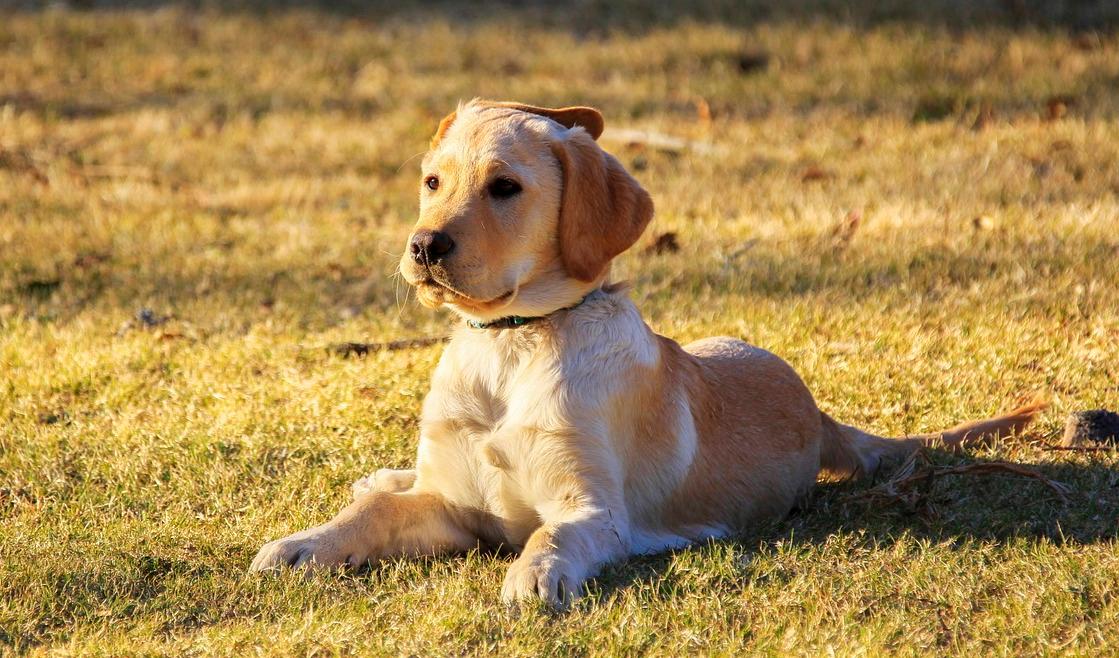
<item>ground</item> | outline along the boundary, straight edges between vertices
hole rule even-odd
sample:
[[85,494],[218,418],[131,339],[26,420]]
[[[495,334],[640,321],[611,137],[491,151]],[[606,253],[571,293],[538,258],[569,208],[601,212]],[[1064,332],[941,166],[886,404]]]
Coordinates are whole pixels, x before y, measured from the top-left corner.
[[[1103,654],[1119,652],[1119,458],[1115,452],[1050,451],[1070,410],[1119,406],[1119,42],[1108,3],[1055,3],[1057,14],[1030,12],[1030,2],[822,3],[711,2],[689,15],[671,3],[483,3],[467,11],[444,4],[271,10],[173,7],[13,10],[0,19],[0,652],[199,655],[460,654],[536,655],[683,654]],[[1053,405],[1026,435],[967,455],[929,454],[934,468],[1009,459],[1068,486],[1064,500],[1040,481],[1008,474],[942,475],[906,498],[872,483],[824,485],[804,510],[745,536],[609,567],[574,611],[503,609],[497,593],[510,557],[490,554],[388,563],[354,575],[256,577],[245,570],[261,543],[326,519],[348,499],[350,481],[374,469],[412,464],[418,409],[441,345],[344,358],[325,349],[333,343],[441,336],[455,319],[419,307],[393,272],[416,208],[419,155],[442,115],[472,96],[601,107],[609,126],[602,142],[648,187],[658,207],[650,232],[615,268],[655,330],[683,341],[720,333],[744,338],[784,357],[801,373],[828,414],[891,436],[939,428],[1043,394]],[[646,248],[666,232],[678,250]]]

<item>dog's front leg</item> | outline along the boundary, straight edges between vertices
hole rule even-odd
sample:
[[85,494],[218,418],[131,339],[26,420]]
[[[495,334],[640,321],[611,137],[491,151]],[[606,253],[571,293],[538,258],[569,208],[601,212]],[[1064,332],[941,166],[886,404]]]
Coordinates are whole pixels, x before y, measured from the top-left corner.
[[505,578],[502,593],[503,600],[508,603],[529,600],[540,600],[551,606],[565,606],[581,596],[584,582],[595,575],[604,564],[627,557],[630,545],[628,524],[624,518],[624,512],[613,512],[610,507],[594,506],[575,509],[548,520],[531,535],[520,556],[511,566]]
[[333,568],[346,565],[358,566],[374,560],[398,556],[434,555],[467,550],[477,544],[477,538],[464,528],[460,518],[441,496],[433,493],[410,491],[399,493],[374,491],[357,499],[327,523],[268,543],[261,548],[250,566],[251,571],[271,570],[283,567]]

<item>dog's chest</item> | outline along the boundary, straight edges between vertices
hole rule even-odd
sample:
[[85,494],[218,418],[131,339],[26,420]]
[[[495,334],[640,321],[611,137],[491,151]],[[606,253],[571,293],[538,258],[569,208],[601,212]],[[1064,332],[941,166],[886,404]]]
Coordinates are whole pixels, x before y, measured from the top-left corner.
[[447,354],[437,370],[431,393],[425,402],[419,467],[421,475],[445,496],[460,505],[482,511],[500,525],[500,541],[520,546],[540,523],[539,509],[547,495],[532,464],[539,464],[543,447],[537,431],[543,425],[563,424],[565,418],[558,399],[560,368],[545,347],[527,342],[504,349],[466,344]]

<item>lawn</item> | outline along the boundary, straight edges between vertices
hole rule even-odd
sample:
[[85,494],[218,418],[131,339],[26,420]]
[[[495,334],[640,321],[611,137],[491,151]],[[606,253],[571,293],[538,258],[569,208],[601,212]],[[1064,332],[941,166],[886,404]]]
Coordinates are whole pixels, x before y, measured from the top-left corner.
[[[108,655],[567,654],[1105,655],[1119,651],[1119,451],[1052,452],[1069,411],[1119,406],[1119,37],[1109,2],[1058,3],[1050,15],[1025,2],[825,3],[706,2],[685,13],[684,4],[487,2],[463,11],[445,3],[273,9],[160,6],[5,11],[0,16],[0,653]],[[610,567],[568,614],[504,609],[497,594],[509,556],[487,554],[387,563],[356,575],[253,577],[245,569],[261,543],[327,519],[348,499],[350,482],[376,468],[412,464],[419,407],[441,345],[341,357],[329,345],[442,336],[455,319],[420,307],[393,272],[417,206],[418,159],[441,116],[472,96],[601,107],[608,121],[602,141],[650,189],[658,208],[649,234],[615,266],[653,328],[681,341],[719,334],[739,336],[781,355],[801,373],[828,414],[893,436],[936,429],[1044,394],[1053,405],[1026,435],[968,455],[928,454],[933,466],[1017,461],[1069,487],[1064,498],[1034,479],[1006,474],[943,475],[902,500],[875,483],[823,485],[806,509],[745,536]],[[648,248],[670,232],[678,249]]]

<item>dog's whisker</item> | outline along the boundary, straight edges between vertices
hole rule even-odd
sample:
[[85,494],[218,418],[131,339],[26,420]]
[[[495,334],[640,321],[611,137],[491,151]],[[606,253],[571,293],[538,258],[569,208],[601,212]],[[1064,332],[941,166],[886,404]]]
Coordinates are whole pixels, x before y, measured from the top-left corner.
[[413,155],[408,158],[397,168],[396,173],[399,174],[403,168],[407,165],[417,157],[422,156],[426,153],[426,151],[422,151]]
[[[412,287],[406,280],[400,268],[399,260],[389,276],[393,284],[394,298],[396,306],[396,319],[399,320],[402,316],[412,293]],[[403,288],[403,299],[400,293]]]

